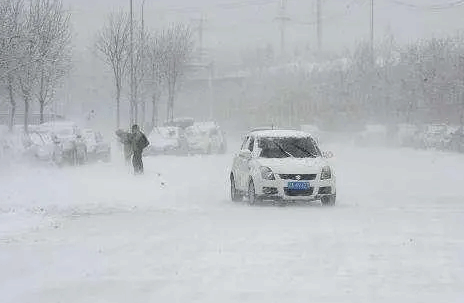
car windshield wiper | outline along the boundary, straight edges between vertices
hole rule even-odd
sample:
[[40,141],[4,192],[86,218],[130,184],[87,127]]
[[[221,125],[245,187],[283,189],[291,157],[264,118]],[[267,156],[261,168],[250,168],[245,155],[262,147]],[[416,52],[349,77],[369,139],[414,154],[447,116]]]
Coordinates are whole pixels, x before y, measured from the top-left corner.
[[289,143],[293,146],[300,150],[309,155],[309,157],[314,158],[318,157],[316,156],[318,155],[315,155],[308,150],[296,144],[292,143]]
[[281,145],[276,142],[272,140],[270,141],[275,144],[280,150],[288,156],[292,158],[294,158],[294,156],[288,152],[286,151],[285,150]]

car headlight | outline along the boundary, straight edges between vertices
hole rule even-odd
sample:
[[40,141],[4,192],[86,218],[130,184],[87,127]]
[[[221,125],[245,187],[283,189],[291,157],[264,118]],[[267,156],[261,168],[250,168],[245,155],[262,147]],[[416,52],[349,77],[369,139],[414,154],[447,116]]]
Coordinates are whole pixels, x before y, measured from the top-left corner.
[[329,166],[326,166],[322,168],[321,176],[321,180],[325,180],[330,179],[332,178],[332,174],[331,169]]
[[266,167],[262,166],[264,167],[260,167],[261,175],[262,178],[266,180],[275,180],[275,177],[272,171],[269,167]]

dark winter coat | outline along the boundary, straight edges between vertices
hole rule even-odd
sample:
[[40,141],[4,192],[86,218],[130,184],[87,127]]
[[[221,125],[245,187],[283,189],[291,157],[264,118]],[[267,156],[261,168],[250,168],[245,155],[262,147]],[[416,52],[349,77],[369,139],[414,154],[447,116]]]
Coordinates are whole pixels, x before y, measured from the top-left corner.
[[145,135],[141,132],[137,132],[137,133],[132,134],[131,143],[132,149],[134,153],[142,153],[143,149],[145,149],[149,144],[149,142]]

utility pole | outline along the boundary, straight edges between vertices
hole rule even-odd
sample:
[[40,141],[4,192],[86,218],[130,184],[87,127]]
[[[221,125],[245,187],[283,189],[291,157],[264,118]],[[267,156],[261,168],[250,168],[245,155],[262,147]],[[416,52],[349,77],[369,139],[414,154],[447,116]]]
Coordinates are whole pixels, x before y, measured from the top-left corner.
[[199,21],[198,31],[199,41],[199,52],[200,52],[199,56],[200,62],[203,62],[203,51],[204,53],[203,44],[203,36],[205,17],[204,19],[203,13]]
[[144,10],[145,0],[143,0],[141,10],[141,53],[142,57],[141,60],[142,60],[140,68],[141,68],[141,84],[140,82],[141,90],[140,94],[141,98],[141,104],[142,108],[141,115],[141,124],[142,129],[145,126],[146,112],[145,89],[145,61],[146,55],[145,57],[146,52],[145,47],[145,40],[144,19]]
[[370,0],[370,47],[372,64],[375,64],[374,42],[374,0]]
[[199,47],[202,52],[203,48],[203,39],[204,23],[205,19],[203,15],[202,15],[199,21],[200,22],[199,25],[198,29],[199,39]]
[[133,28],[133,0],[130,0],[130,125],[132,125],[136,122],[136,118],[134,116],[135,109],[134,107],[135,103],[134,96],[134,60],[133,55],[134,51]]
[[209,120],[213,121],[214,117],[214,92],[213,88],[214,72],[214,61],[211,61],[211,62],[208,67],[209,71],[208,82],[210,98],[209,111]]
[[281,52],[281,56],[284,57],[285,55],[285,40],[286,28],[286,24],[290,19],[287,15],[286,11],[287,7],[287,0],[280,0],[280,5],[278,17],[274,18],[280,22],[280,36]]
[[198,57],[200,62],[203,62],[204,56],[203,57],[204,49],[204,31],[205,27],[206,17],[202,14],[200,18],[198,19],[193,19],[194,22],[198,22],[198,25],[196,25],[196,29],[198,33]]
[[317,0],[317,31],[318,47],[318,51],[320,52],[322,48],[322,17],[321,19],[322,13],[322,0]]

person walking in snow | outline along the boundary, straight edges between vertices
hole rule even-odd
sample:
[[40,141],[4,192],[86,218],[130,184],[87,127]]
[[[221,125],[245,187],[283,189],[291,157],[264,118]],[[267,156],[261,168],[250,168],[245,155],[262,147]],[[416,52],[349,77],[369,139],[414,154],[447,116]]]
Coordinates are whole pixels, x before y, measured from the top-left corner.
[[132,162],[134,169],[134,174],[143,174],[144,172],[142,157],[143,150],[149,145],[149,142],[144,133],[143,134],[138,125],[133,125],[132,128],[131,140],[132,154]]

